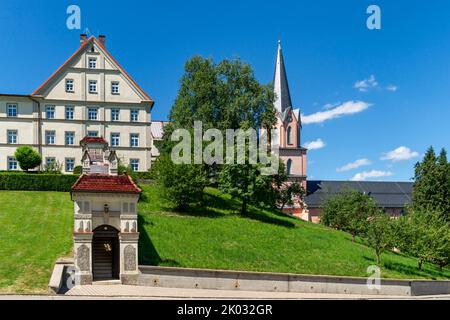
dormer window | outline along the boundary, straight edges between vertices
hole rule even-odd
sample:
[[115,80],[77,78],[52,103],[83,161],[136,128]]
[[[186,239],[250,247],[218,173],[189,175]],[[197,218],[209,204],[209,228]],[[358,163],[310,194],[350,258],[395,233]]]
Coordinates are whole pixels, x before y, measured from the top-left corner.
[[65,86],[66,92],[74,92],[74,80],[72,79],[66,79]]
[[97,59],[95,58],[89,58],[89,69],[96,69],[97,65]]

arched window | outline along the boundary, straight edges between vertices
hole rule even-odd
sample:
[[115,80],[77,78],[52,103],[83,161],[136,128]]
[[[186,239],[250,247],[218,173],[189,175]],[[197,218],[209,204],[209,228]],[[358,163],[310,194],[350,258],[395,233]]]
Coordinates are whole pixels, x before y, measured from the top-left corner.
[[287,170],[287,175],[291,175],[292,160],[290,159],[287,160],[287,166],[286,164]]
[[288,145],[292,144],[292,129],[290,125],[287,130],[287,144],[290,144]]

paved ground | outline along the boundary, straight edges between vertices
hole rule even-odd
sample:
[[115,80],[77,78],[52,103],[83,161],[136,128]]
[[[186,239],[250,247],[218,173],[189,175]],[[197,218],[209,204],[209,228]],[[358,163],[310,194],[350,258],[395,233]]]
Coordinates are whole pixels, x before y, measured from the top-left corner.
[[71,300],[78,299],[177,299],[236,299],[240,300],[247,299],[347,299],[431,299],[450,300],[450,295],[438,296],[409,297],[401,296],[385,296],[326,294],[313,294],[280,292],[263,292],[241,291],[191,289],[162,288],[138,286],[116,285],[88,285],[90,286],[75,287],[70,290],[63,296],[18,296],[14,295],[4,296],[0,296],[0,299],[46,299],[63,300],[67,299]]

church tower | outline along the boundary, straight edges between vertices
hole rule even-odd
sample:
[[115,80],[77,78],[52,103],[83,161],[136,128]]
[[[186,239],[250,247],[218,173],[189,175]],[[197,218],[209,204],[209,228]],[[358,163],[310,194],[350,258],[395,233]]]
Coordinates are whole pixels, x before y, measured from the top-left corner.
[[[302,130],[300,109],[293,107],[289,87],[281,43],[279,40],[273,84],[275,95],[274,107],[276,111],[277,121],[276,129],[280,147],[279,152],[280,158],[284,161],[290,182],[298,182],[306,189],[306,158],[307,150],[301,146],[301,128]],[[297,204],[290,208],[286,208],[286,211],[296,215],[301,215],[304,208],[301,204]]]

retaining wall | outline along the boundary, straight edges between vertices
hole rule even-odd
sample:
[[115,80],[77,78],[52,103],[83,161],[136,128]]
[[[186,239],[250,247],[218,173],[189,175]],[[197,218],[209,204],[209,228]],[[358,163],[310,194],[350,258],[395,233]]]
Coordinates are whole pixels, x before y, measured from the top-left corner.
[[138,280],[138,285],[161,287],[210,289],[256,291],[285,292],[342,294],[381,295],[412,296],[425,295],[450,294],[450,281],[406,280],[381,279],[381,286],[379,290],[371,288],[367,285],[367,278],[291,274],[281,273],[270,273],[217,270],[147,266],[139,266],[140,273]]

